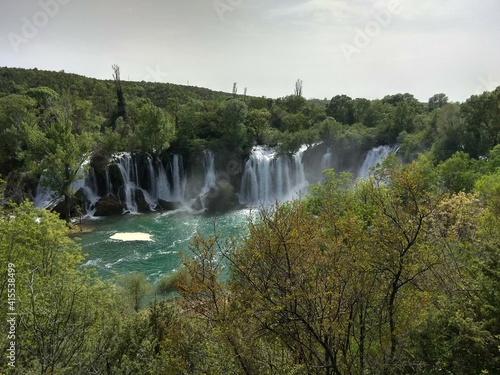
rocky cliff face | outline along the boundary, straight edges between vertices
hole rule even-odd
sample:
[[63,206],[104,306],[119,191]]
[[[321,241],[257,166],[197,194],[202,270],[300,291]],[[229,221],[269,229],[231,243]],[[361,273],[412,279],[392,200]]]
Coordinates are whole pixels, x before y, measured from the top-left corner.
[[[392,150],[386,145],[373,150],[366,155],[344,155],[322,144],[310,147],[303,147],[294,154],[278,155],[273,148],[258,146],[244,159],[237,155],[211,152],[207,150],[188,165],[181,155],[164,153],[158,159],[143,153],[122,153],[113,155],[109,161],[97,160],[91,162],[91,167],[86,177],[74,183],[79,205],[87,215],[106,216],[127,213],[132,213],[179,209],[196,212],[205,211],[212,213],[220,213],[246,206],[258,206],[286,200],[306,194],[308,185],[321,180],[323,170],[333,168],[337,171],[351,171],[356,176],[362,168],[362,177],[366,177],[369,167],[382,160]],[[49,201],[46,196],[37,201]]]

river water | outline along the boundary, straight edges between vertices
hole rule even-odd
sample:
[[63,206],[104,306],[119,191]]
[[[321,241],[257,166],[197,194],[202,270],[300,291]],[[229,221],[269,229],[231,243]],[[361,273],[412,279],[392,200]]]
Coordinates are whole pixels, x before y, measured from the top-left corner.
[[[97,228],[92,232],[81,236],[82,251],[87,254],[84,266],[95,268],[103,279],[108,279],[117,274],[136,272],[144,273],[150,282],[156,282],[163,276],[175,271],[180,267],[179,252],[189,252],[189,246],[198,229],[205,237],[219,231],[223,239],[232,235],[240,238],[244,234],[251,210],[247,209],[233,212],[217,217],[210,217],[200,214],[194,214],[192,209],[187,212],[175,211],[163,213],[137,214],[137,204],[132,198],[132,190],[142,185],[138,178],[138,166],[130,154],[120,154],[115,157],[122,175],[127,211],[133,213],[111,218],[94,218],[91,223]],[[264,147],[255,147],[245,165],[239,197],[241,203],[257,207],[272,203],[276,200],[285,201],[307,191],[307,184],[302,156],[306,148],[302,148],[292,156],[285,157],[277,155],[273,149]],[[150,181],[149,190],[141,189],[153,208],[159,198],[169,201],[182,202],[186,205],[186,178],[183,171],[180,156],[174,156],[171,174],[173,183],[169,183],[164,165],[155,171],[151,158],[147,159]],[[382,161],[394,149],[389,146],[380,146],[368,152],[356,177],[364,179],[368,178],[371,167]],[[217,177],[213,153],[206,151],[204,155],[205,175],[204,184],[197,197],[202,200],[216,184]],[[152,241],[119,241],[110,237],[124,232],[143,233],[151,235]],[[99,197],[94,178],[81,179],[81,185],[90,193],[89,203],[94,204]],[[318,164],[320,171],[331,167],[332,153],[329,148]],[[48,199],[40,194],[40,201],[44,202]],[[112,190],[108,187],[108,194]]]
[[[95,219],[90,224],[96,228],[90,233],[82,234],[80,238],[83,251],[86,256],[83,266],[94,268],[103,279],[108,279],[117,274],[124,274],[132,272],[139,272],[145,274],[149,281],[155,283],[163,276],[179,269],[180,265],[179,253],[190,253],[189,246],[198,229],[205,236],[213,235],[215,231],[220,232],[222,239],[234,236],[241,238],[245,232],[251,211],[247,209],[216,216],[196,215],[184,212],[153,213],[149,214],[124,215],[119,217]],[[122,241],[110,239],[114,234],[123,232],[144,233],[151,235],[152,241]]]

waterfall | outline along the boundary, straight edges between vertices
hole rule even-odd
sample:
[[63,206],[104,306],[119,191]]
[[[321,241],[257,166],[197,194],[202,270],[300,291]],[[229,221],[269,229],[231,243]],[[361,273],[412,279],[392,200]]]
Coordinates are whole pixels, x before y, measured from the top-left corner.
[[[116,156],[115,162],[120,172],[122,178],[123,184],[118,190],[122,192],[125,205],[127,210],[132,213],[137,213],[138,211],[136,196],[138,192],[142,193],[145,202],[151,211],[155,210],[159,199],[168,200],[172,200],[172,195],[166,171],[163,165],[160,166],[158,172],[156,172],[153,163],[153,159],[149,156],[145,159],[146,164],[147,176],[149,180],[149,185],[148,189],[141,188],[140,176],[136,159],[127,153],[123,153]],[[182,186],[179,186],[180,192],[176,194],[180,196],[182,193]],[[177,180],[182,181],[182,177],[177,177]],[[106,174],[107,179],[109,175],[109,169]],[[174,165],[173,169],[177,169]],[[182,174],[182,171],[177,172]]]
[[[91,167],[85,176],[72,184],[73,190],[81,192],[85,202],[86,214],[92,216],[95,212],[97,202],[103,197],[111,195],[110,199],[121,200],[125,207],[125,211],[134,213],[148,209],[154,211],[160,205],[165,208],[164,201],[172,203],[168,207],[179,206],[189,210],[203,210],[212,193],[216,194],[218,174],[215,165],[215,156],[211,151],[205,150],[203,156],[203,178],[199,184],[194,182],[187,192],[187,178],[184,168],[184,162],[181,155],[174,154],[168,160],[160,161],[146,155],[134,156],[128,153],[115,154],[111,164],[99,174]],[[319,181],[318,170],[330,169],[334,161],[332,149],[328,148],[323,155],[312,152],[303,157],[307,147],[303,146],[296,153],[285,155],[278,155],[274,148],[259,146],[253,148],[244,166],[238,197],[241,204],[258,206],[272,204],[277,200],[282,202],[307,192],[308,181]],[[369,151],[358,171],[357,178],[367,179],[371,168],[382,161],[391,152],[397,151],[394,147],[380,146]],[[53,192],[42,188],[40,182],[34,201],[37,206],[42,207],[54,205]],[[305,172],[304,159],[311,170]],[[199,181],[195,175],[191,181]]]
[[155,168],[152,157],[148,156],[145,160],[146,177],[149,183],[142,186],[148,185],[146,189],[141,186],[141,181],[139,181],[139,176],[144,175],[139,173],[137,160],[128,153],[117,155],[115,162],[122,176],[123,184],[120,188],[127,210],[133,213],[138,211],[136,196],[138,191],[142,192],[145,201],[151,210],[155,210],[159,199],[171,202],[184,202],[185,197],[186,183],[182,156],[175,154],[168,168],[160,162],[157,168]]
[[184,201],[186,182],[184,174],[183,161],[182,156],[178,155],[179,154],[174,154],[172,165],[172,176],[173,180],[172,195],[174,201],[180,202]]
[[199,196],[202,197],[206,196],[209,193],[210,189],[216,186],[217,175],[215,169],[215,161],[214,154],[209,150],[204,150],[204,158],[203,162],[205,171],[205,177],[204,184],[200,191]]
[[157,178],[156,173],[154,169],[152,156],[148,156],[147,159],[147,167],[149,180],[150,192],[150,196],[153,200],[157,201],[158,199],[157,184],[156,185]]
[[137,213],[137,206],[135,198],[135,193],[136,185],[133,179],[136,168],[135,163],[133,163],[132,157],[129,153],[124,153],[119,156],[116,164],[120,171],[123,181],[122,187],[125,201],[126,209],[132,213]]
[[[77,179],[71,183],[70,188],[73,192],[73,193],[80,192],[84,201],[84,212],[90,216],[94,215],[96,202],[100,199],[97,186],[97,179],[95,173],[94,168],[90,168],[88,173],[84,175],[85,168],[90,161],[86,161],[80,168],[79,173],[82,177]],[[46,177],[42,175],[37,186],[35,195],[33,199],[35,207],[50,209],[52,208],[62,200],[62,197],[54,198],[56,194],[54,191],[47,187],[43,187]]]
[[379,146],[369,151],[368,152],[362,164],[357,173],[357,178],[364,179],[368,179],[371,173],[371,169],[381,163],[382,163],[384,159],[388,156],[390,152],[396,152],[397,148],[386,145],[382,146]]
[[55,192],[48,187],[45,187],[44,184],[45,177],[42,175],[37,185],[35,195],[33,198],[34,206],[38,208],[47,208],[54,205],[58,201],[54,198]]
[[303,147],[291,156],[277,156],[272,148],[257,146],[252,151],[245,165],[239,197],[241,203],[249,205],[270,204],[276,200],[281,201],[290,199],[306,189],[307,185],[302,157],[306,147]]
[[106,187],[105,196],[111,194],[112,190],[111,178],[110,177],[109,168],[106,168],[105,173],[105,183]]
[[332,155],[331,148],[328,148],[327,151],[322,157],[320,164],[320,171],[323,172],[323,171],[331,168],[332,160]]
[[[71,187],[75,192],[80,191],[85,201],[84,209],[87,215],[94,216],[96,203],[103,197],[113,194],[125,204],[125,211],[135,213],[143,209],[145,203],[151,211],[155,211],[160,199],[169,202],[185,203],[186,193],[186,179],[182,155],[173,154],[171,162],[155,162],[150,155],[143,158],[138,158],[128,153],[114,154],[112,163],[102,172],[102,177],[97,176],[94,168],[90,168],[86,174],[72,183]],[[35,206],[45,208],[54,205],[59,201],[53,198],[55,193],[47,188],[43,188],[43,175],[33,198]],[[215,184],[215,177],[214,156],[211,152],[205,151],[205,168],[206,172],[204,189],[208,192]],[[117,168],[120,178],[110,171],[111,164]],[[82,167],[82,175],[85,167],[91,160]],[[139,197],[141,205],[137,206]]]
[[84,213],[92,217],[96,210],[95,205],[100,198],[97,187],[96,177],[95,173],[94,168],[90,168],[89,173],[83,177],[75,181],[70,185],[74,192],[81,191],[85,200]]
[[302,190],[307,188],[308,183],[305,176],[304,166],[302,162],[303,153],[307,148],[307,146],[302,146],[297,152],[293,154],[294,165],[296,178],[295,186],[293,187],[294,191],[291,193],[300,193]]
[[166,201],[170,201],[172,200],[170,184],[169,183],[167,173],[165,168],[163,164],[161,162],[160,164],[157,175],[156,184],[157,198]]

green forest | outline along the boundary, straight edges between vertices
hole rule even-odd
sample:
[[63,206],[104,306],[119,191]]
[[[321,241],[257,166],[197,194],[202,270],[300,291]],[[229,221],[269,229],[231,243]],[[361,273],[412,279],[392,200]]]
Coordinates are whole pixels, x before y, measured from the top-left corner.
[[[122,81],[119,66],[113,66],[106,81],[61,72],[0,68],[0,167],[2,203],[0,210],[0,319],[1,373],[29,374],[354,374],[500,374],[500,89],[472,96],[462,103],[451,102],[440,92],[423,104],[410,93],[393,94],[374,100],[337,95],[324,100],[303,98],[301,81],[291,82],[291,95],[275,99],[238,95],[236,83],[232,93],[161,83]],[[132,273],[104,282],[92,270],[80,267],[85,257],[70,227],[72,187],[87,163],[105,163],[118,151],[141,152],[157,157],[171,151],[193,160],[207,149],[246,156],[254,145],[272,145],[285,154],[320,141],[353,158],[378,145],[398,145],[398,152],[389,156],[366,181],[355,180],[350,173],[328,170],[320,183],[310,186],[307,197],[261,209],[249,220],[246,234],[224,241],[216,231],[211,237],[196,236],[190,246],[192,256],[181,255],[183,268],[152,286],[142,274]],[[33,191],[43,171],[45,183],[65,201],[64,209],[57,213],[33,207]]]

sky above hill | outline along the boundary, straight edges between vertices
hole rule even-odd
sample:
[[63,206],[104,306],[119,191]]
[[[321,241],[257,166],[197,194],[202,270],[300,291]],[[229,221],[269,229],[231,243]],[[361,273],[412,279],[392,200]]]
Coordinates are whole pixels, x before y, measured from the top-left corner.
[[289,1],[267,0],[45,0],[34,1],[0,0],[0,66],[61,70],[102,79],[112,79],[111,64],[119,64],[123,80],[166,82],[185,84],[230,92],[235,81],[240,94],[246,88],[249,95],[275,98],[292,94],[297,79],[303,80],[303,95],[308,98],[330,98],[338,94],[373,99],[400,92],[410,92],[423,102],[436,93],[445,92],[452,101],[463,101],[471,95],[500,86],[500,0],[293,0]]

